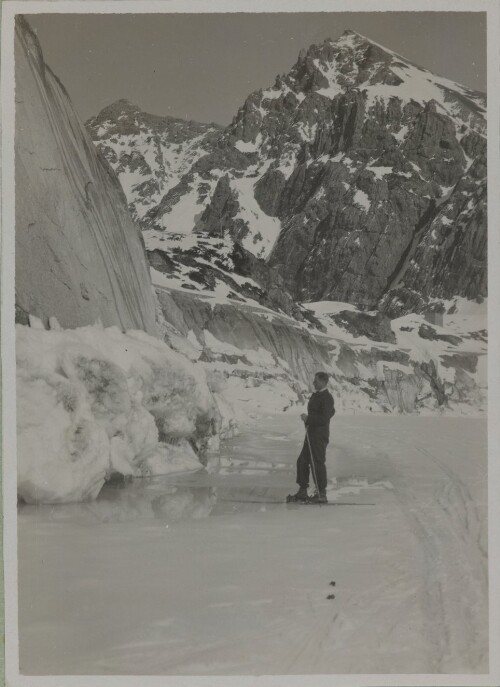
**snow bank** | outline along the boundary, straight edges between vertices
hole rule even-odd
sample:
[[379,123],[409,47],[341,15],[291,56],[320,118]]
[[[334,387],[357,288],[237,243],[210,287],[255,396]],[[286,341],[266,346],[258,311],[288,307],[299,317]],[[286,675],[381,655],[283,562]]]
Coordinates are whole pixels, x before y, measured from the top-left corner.
[[155,475],[200,468],[199,456],[216,443],[219,414],[202,368],[193,365],[163,342],[140,331],[130,331],[125,334],[115,327],[89,326],[73,330],[44,330],[17,325],[17,418],[18,440],[18,493],[25,502],[56,503],[94,499],[108,476],[114,472],[134,476]]

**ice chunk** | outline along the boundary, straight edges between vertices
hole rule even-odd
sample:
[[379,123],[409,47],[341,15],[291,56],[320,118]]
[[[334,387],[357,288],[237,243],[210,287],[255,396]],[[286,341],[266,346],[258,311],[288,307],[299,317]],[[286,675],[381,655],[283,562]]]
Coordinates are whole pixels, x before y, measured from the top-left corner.
[[165,343],[139,331],[122,332],[116,328],[90,326],[72,330],[46,330],[17,325],[17,342],[18,491],[25,502],[56,503],[94,499],[108,476],[115,471],[125,475],[163,474],[167,472],[192,469],[200,466],[193,446],[200,454],[216,433],[219,422],[219,412],[201,367],[193,367],[189,360],[174,351]]

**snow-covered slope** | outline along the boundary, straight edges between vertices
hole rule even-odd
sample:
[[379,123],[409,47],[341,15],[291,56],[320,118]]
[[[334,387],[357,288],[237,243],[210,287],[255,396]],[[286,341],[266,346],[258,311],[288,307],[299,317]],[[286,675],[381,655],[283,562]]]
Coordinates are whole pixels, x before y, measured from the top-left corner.
[[442,324],[430,323],[422,315],[412,314],[391,320],[376,312],[361,312],[345,303],[319,302],[308,305],[326,329],[327,334],[337,345],[333,351],[331,363],[342,406],[364,412],[392,411],[425,413],[429,411],[451,412],[476,415],[485,412],[487,400],[487,333],[485,328],[487,303],[475,303],[459,298],[448,303],[448,314],[444,314]]
[[38,40],[22,16],[18,15],[16,23],[16,303],[18,320],[27,323],[29,313],[43,319],[45,323],[54,315],[64,327],[76,327],[100,321],[105,325],[142,329],[152,334],[156,333],[154,296],[140,232],[131,219],[122,189],[103,157],[98,155],[85,128],[76,115],[65,89],[44,62]]
[[[161,205],[169,190],[177,186],[196,160],[205,154],[220,133],[221,127],[167,117],[161,117],[145,113],[126,100],[120,100],[105,108],[87,122],[87,127],[99,151],[104,155],[115,171],[125,192],[134,218],[147,224],[154,222],[157,227],[168,228],[163,219]],[[176,231],[183,232],[182,220],[172,218]],[[189,222],[194,216],[190,213]]]
[[479,305],[461,298],[450,302],[442,325],[434,324],[415,314],[392,320],[377,311],[365,312],[345,303],[323,302],[308,304],[314,321],[302,321],[262,306],[248,297],[244,303],[212,291],[201,297],[199,292],[165,286],[156,288],[161,308],[171,328],[168,337],[171,346],[189,355],[194,362],[203,366],[209,378],[215,378],[220,395],[234,407],[235,417],[243,420],[286,408],[290,413],[298,412],[310,392],[313,375],[321,369],[329,373],[337,407],[341,413],[453,413],[475,415],[485,413],[487,398],[487,364],[486,301]]

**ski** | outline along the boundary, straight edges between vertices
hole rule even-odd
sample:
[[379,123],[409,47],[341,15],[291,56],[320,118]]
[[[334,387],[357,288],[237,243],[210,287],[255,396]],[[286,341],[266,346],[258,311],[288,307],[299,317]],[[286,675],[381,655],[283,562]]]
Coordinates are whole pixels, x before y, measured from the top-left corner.
[[310,501],[303,502],[285,502],[286,505],[312,506],[321,506],[319,507],[328,506],[375,506],[375,503],[366,503],[344,502],[334,502],[318,503]]
[[247,503],[250,504],[275,505],[293,505],[304,506],[308,505],[331,506],[375,506],[375,503],[366,503],[344,502],[330,502],[317,504],[305,501],[305,502],[294,501],[272,500],[227,499],[218,499],[218,502],[238,503],[243,504]]

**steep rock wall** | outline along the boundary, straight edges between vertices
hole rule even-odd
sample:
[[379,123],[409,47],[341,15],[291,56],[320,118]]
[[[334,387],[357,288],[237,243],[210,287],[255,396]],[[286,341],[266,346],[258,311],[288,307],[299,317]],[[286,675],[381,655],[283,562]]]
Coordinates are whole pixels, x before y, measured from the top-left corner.
[[88,134],[73,108],[67,92],[45,63],[38,40],[25,20],[19,15],[16,24],[16,315],[19,322],[26,322],[29,313],[45,321],[54,315],[63,327],[76,327],[101,321],[104,326],[116,325],[123,329],[141,329],[156,335],[154,295],[141,237],[129,214],[126,198],[113,172],[102,156],[97,153]]

